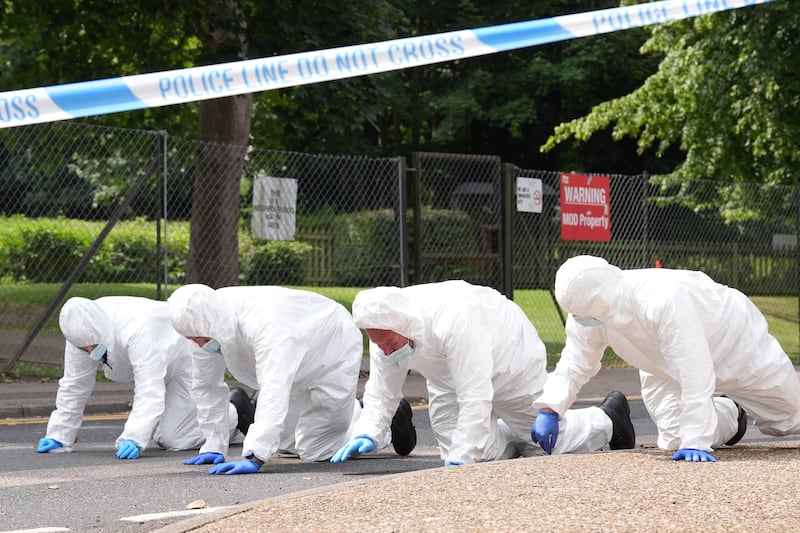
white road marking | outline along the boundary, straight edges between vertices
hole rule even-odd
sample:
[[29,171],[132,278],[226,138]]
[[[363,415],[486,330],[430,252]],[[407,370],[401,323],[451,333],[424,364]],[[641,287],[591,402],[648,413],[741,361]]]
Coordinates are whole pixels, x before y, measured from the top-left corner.
[[221,507],[211,507],[199,509],[175,511],[158,513],[152,513],[120,518],[119,520],[135,522],[144,522],[163,519],[201,514],[218,511],[230,508],[225,506]]
[[35,529],[16,529],[5,531],[0,531],[0,533],[60,533],[64,531],[73,531],[67,527],[38,527]]

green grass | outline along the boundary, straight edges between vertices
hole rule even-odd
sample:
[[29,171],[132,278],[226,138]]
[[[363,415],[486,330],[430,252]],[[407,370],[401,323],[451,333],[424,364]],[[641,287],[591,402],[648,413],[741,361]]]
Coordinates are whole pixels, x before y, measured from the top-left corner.
[[[0,329],[24,331],[30,328],[59,290],[59,284],[18,284],[14,285],[0,285]],[[565,338],[560,312],[548,291],[536,290],[518,290],[513,297],[536,327],[547,348],[548,366],[552,368],[558,360]],[[796,365],[800,359],[800,332],[798,328],[798,299],[794,297],[753,297],[752,299],[768,320],[770,332],[776,337]],[[74,296],[81,296],[94,299],[101,296],[118,295],[128,295],[157,298],[156,286],[149,284],[77,284],[68,293],[65,299]],[[338,287],[295,287],[318,292],[338,302],[350,310],[353,299],[362,288]],[[12,370],[17,375],[40,375],[59,378],[61,369],[30,363],[17,363]],[[609,350],[604,358],[603,365],[609,367],[623,367],[628,365]],[[46,323],[44,331],[51,333],[59,333],[56,310]],[[365,352],[367,345],[366,336],[364,336]],[[177,287],[168,287],[171,291]]]

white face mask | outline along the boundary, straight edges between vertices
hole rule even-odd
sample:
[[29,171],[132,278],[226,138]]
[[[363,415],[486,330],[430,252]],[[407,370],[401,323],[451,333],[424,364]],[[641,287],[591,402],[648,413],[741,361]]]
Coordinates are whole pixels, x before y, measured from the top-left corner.
[[219,352],[221,348],[219,342],[215,339],[211,339],[203,345],[202,349],[207,352]]
[[98,344],[92,351],[89,355],[91,359],[99,363],[107,353],[107,349],[106,345],[102,344]]
[[391,360],[395,362],[400,362],[406,359],[411,356],[414,352],[416,348],[409,343],[389,354],[386,356]]
[[604,325],[602,322],[594,318],[590,317],[574,316],[575,321],[580,325],[584,327],[596,327]]

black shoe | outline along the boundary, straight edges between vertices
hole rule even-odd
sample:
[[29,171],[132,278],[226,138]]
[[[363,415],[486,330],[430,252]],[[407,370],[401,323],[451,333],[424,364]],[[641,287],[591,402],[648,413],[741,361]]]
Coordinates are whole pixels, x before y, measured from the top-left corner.
[[253,423],[255,410],[247,393],[242,388],[234,388],[230,390],[229,401],[235,406],[238,416],[238,422],[236,427],[244,434],[246,434],[251,424]]
[[624,394],[618,391],[612,391],[598,407],[612,420],[612,436],[609,444],[610,450],[625,449],[633,449],[635,446],[635,430],[630,418],[630,409],[627,399]]
[[392,421],[391,426],[391,441],[394,449],[397,454],[403,456],[409,455],[416,445],[417,441],[416,431],[412,422],[413,412],[410,405],[407,400],[401,399]]
[[745,434],[747,430],[747,418],[745,410],[741,407],[738,403],[734,402],[738,409],[738,429],[736,434],[729,440],[724,445],[731,446],[739,442]]

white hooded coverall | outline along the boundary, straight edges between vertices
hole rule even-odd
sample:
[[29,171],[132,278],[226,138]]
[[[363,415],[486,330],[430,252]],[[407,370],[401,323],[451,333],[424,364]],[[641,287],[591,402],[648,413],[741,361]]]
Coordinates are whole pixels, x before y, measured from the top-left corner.
[[209,353],[196,346],[193,352],[194,370],[193,389],[198,401],[199,420],[207,439],[200,452],[228,453],[224,419],[229,390],[224,378],[226,368],[237,381],[259,392],[254,421],[247,432],[243,445],[243,457],[253,453],[259,460],[266,461],[280,450],[298,455],[302,460],[315,461],[328,459],[349,440],[353,422],[361,410],[356,396],[363,349],[363,338],[347,310],[337,302],[316,293],[273,286],[252,286],[230,287],[214,290],[205,285],[193,284],[178,288],[168,300],[173,326],[186,337],[211,337],[220,343],[220,352]]
[[[166,302],[137,297],[111,296],[92,300],[78,297],[70,298],[62,307],[59,319],[60,328],[65,338],[64,375],[59,381],[55,408],[50,417],[45,437],[60,441],[65,448],[71,448],[82,422],[85,405],[95,386],[97,373],[101,365],[106,378],[116,382],[134,382],[134,391],[132,409],[116,442],[117,448],[122,440],[132,440],[142,452],[151,442],[165,449],[182,450],[197,448],[203,443],[203,436],[196,419],[196,407],[191,392],[191,352],[193,343],[181,336],[172,328]],[[107,347],[107,364],[93,361],[87,352],[78,348],[104,343]],[[235,430],[235,411],[231,421]]]
[[[555,287],[557,302],[570,313],[566,326],[566,344],[555,370],[549,377],[537,404],[559,411],[572,404],[580,387],[598,372],[605,348],[609,346],[623,359],[640,370],[643,400],[658,429],[658,446],[664,450],[691,449],[710,451],[733,437],[737,430],[737,402],[752,416],[762,433],[779,436],[800,433],[800,386],[793,365],[775,338],[768,333],[766,320],[749,298],[737,290],[717,283],[702,272],[657,268],[633,270],[622,270],[599,257],[579,256],[567,260],[557,272]],[[587,327],[577,324],[575,316],[596,318],[603,326]],[[713,397],[715,392],[724,394],[729,398]]]
[[[495,290],[455,280],[407,287],[380,287],[359,292],[353,304],[353,317],[360,328],[390,330],[412,340],[415,348],[413,355],[399,363],[390,360],[374,343],[370,343],[370,375],[365,387],[364,408],[353,435],[366,435],[378,442],[384,440],[402,393],[402,388],[410,367],[419,372],[427,381],[430,421],[444,461],[465,464],[544,453],[530,438],[531,425],[537,414],[532,405],[546,379],[546,350],[534,326],[517,305]],[[598,407],[570,411],[562,416],[558,441],[554,453],[562,453],[597,450],[608,444],[612,434],[612,422]]]

